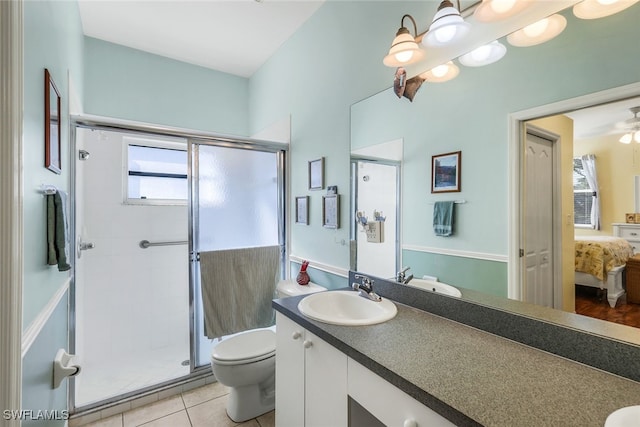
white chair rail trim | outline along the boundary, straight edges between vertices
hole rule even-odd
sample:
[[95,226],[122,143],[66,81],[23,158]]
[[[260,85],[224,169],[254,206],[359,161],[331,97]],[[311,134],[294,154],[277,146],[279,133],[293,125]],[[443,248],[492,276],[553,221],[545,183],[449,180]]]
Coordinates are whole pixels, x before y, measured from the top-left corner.
[[26,354],[42,330],[49,320],[52,314],[68,290],[70,285],[71,278],[69,277],[64,282],[48,302],[46,306],[42,309],[36,317],[26,329],[22,336],[22,357],[24,358]]
[[402,247],[403,250],[407,250],[451,256],[475,259],[499,262],[508,262],[508,256],[504,255],[476,252],[439,248],[419,246],[419,245],[404,244]]
[[292,262],[301,263],[305,260],[309,261],[310,263],[309,267],[315,269],[336,275],[342,277],[348,278],[349,270],[342,268],[326,264],[306,258],[303,258],[296,255],[289,255],[289,261]]

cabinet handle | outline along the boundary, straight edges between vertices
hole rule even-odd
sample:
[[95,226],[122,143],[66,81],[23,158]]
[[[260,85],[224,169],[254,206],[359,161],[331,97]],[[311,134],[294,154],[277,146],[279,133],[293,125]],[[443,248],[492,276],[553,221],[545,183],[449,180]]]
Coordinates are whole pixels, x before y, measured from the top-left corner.
[[404,421],[403,426],[404,427],[418,427],[418,426],[417,422],[413,419],[408,419]]
[[307,340],[306,339],[303,343],[303,347],[307,349],[311,347],[314,344],[311,341]]
[[294,331],[292,335],[292,339],[295,340],[299,339],[301,337],[301,333],[298,331]]
[[630,235],[635,236],[637,236],[639,234],[635,232],[631,232]]

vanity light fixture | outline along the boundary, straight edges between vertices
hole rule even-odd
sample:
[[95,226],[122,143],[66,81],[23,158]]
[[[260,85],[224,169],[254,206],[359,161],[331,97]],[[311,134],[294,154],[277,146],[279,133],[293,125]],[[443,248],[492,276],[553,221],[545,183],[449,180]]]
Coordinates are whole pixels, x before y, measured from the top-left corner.
[[583,19],[596,19],[612,15],[628,8],[638,2],[638,0],[585,0],[573,6],[573,12],[576,17]]
[[531,2],[531,0],[482,0],[482,3],[475,9],[474,14],[475,19],[480,22],[493,22],[508,18],[515,15],[525,9]]
[[[384,65],[391,67],[397,67],[409,65],[419,61],[424,58],[425,53],[420,47],[416,41],[417,31],[416,23],[411,15],[405,14],[401,20],[401,27],[397,32],[388,54],[383,60]],[[405,18],[409,18],[413,24],[414,30],[414,35],[412,36],[408,29],[404,25]]]
[[469,32],[470,26],[462,17],[459,11],[460,6],[458,1],[458,9],[456,9],[450,0],[443,0],[440,4],[431,24],[428,30],[422,39],[422,43],[426,46],[442,46],[459,41]]
[[499,61],[506,53],[506,47],[496,40],[488,44],[479,47],[466,54],[459,57],[459,62],[463,65],[471,67],[477,67],[486,65]]
[[507,36],[507,41],[514,46],[523,47],[532,46],[543,43],[552,39],[558,35],[566,28],[567,20],[561,15],[555,14],[542,19],[519,30]]
[[426,81],[432,83],[436,83],[445,82],[451,80],[456,77],[459,73],[459,68],[451,61],[433,68],[430,70],[421,74],[420,73],[420,77]]

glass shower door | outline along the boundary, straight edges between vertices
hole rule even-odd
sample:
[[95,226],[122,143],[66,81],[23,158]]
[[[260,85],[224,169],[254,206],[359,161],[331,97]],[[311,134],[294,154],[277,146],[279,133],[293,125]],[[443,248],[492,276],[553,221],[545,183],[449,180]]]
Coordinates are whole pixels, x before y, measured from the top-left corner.
[[[79,128],[76,133],[76,149],[86,151],[86,155],[76,158],[76,239],[81,247],[77,254],[74,293],[75,324],[74,351],[82,368],[81,374],[73,378],[73,407],[85,409],[102,405],[189,375],[189,289],[187,181],[187,140],[154,135]],[[183,187],[179,200],[165,180],[173,180]],[[146,249],[140,244],[145,240],[154,244]],[[142,147],[149,151],[142,156],[136,154]],[[158,185],[151,185],[154,177],[159,179]]]
[[[191,210],[193,255],[206,251],[280,245],[283,249],[284,238],[283,213],[283,151],[278,150],[238,148],[231,145],[208,145],[192,142],[192,201]],[[213,341],[204,335],[202,300],[200,289],[200,274],[197,256],[192,256],[192,280],[195,299],[195,341],[194,350],[196,367],[209,365]],[[282,272],[283,253],[281,249],[280,263]]]

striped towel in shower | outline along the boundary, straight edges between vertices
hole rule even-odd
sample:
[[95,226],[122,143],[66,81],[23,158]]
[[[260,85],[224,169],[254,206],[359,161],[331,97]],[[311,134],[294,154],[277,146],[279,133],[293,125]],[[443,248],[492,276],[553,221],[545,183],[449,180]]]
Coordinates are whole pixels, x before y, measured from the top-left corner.
[[200,253],[201,284],[204,314],[204,334],[211,339],[251,329],[273,326],[275,319],[275,313],[270,303],[275,295],[276,285],[280,278],[280,246],[271,246],[204,252]]

